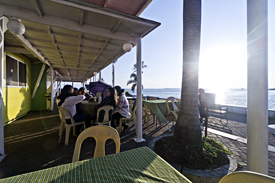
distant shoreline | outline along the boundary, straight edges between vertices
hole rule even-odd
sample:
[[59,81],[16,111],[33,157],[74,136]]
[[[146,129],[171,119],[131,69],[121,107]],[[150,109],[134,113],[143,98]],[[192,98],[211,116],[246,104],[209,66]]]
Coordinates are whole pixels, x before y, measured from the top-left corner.
[[[161,89],[182,89],[180,88],[143,88],[148,90]],[[247,88],[226,88],[229,90],[247,90]],[[131,88],[123,88],[126,90],[131,90]],[[267,90],[275,90],[275,88],[270,88]],[[204,88],[203,89],[207,90],[210,88]]]

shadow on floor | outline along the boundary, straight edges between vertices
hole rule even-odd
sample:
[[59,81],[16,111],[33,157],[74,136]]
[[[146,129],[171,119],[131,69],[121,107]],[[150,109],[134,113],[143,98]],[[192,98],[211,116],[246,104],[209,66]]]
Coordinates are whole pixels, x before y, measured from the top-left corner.
[[[70,163],[72,159],[76,137],[70,134],[69,142],[68,146],[64,146],[65,138],[64,132],[60,144],[58,142],[58,132],[60,123],[60,119],[57,111],[32,111],[25,116],[6,126],[5,125],[4,132],[5,152],[6,156],[0,164],[0,178],[3,178],[25,173],[43,169],[63,164]],[[143,127],[143,137],[147,141],[140,143],[136,143],[133,139],[135,135],[134,123],[130,121],[128,130],[122,132],[121,137],[121,151],[124,151],[144,146],[147,146],[151,139],[165,133],[170,133],[166,124],[159,125],[156,129],[156,125],[151,123],[147,129],[145,124]],[[86,139],[83,143],[80,156],[80,160],[92,158],[95,145],[95,140]],[[106,141],[106,155],[115,153],[115,143],[111,140]]]

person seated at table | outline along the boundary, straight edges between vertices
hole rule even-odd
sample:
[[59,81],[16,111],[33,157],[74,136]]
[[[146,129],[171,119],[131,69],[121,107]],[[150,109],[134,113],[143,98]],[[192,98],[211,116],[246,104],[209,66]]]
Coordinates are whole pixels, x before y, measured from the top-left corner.
[[[80,115],[84,114],[84,112],[81,102],[80,102],[76,104],[76,113],[78,114],[82,114]],[[74,89],[73,96],[77,96],[78,94],[78,89],[76,88],[72,88]]]
[[76,88],[72,88],[74,89],[73,94],[75,96],[79,95],[78,94],[78,89]]
[[206,103],[201,101],[201,96],[204,92],[205,93],[204,89],[200,88],[198,94],[199,92],[198,99],[198,105],[200,117],[200,122],[203,122],[203,118],[206,118],[206,110],[205,112]]
[[[80,122],[85,121],[86,127],[87,128],[91,126],[91,118],[89,115],[77,114],[76,111],[76,104],[80,102],[85,99],[85,96],[83,95],[74,96],[73,91],[73,87],[70,85],[65,85],[61,93],[58,97],[59,100],[60,98],[60,102],[57,105],[65,108],[69,110],[74,119],[76,123]],[[65,114],[66,123],[68,124],[71,124],[70,116],[66,113]]]
[[[118,125],[120,118],[130,118],[131,115],[129,115],[129,103],[124,93],[125,90],[123,88],[122,90],[120,86],[115,86],[115,88],[118,94],[118,98],[117,105],[112,116],[112,123],[111,123],[113,127],[119,126]],[[128,128],[128,125],[125,123],[122,124],[124,128],[123,128],[124,130]]]
[[85,92],[85,91],[84,87],[81,87],[78,91],[79,96],[80,95],[84,95],[85,96],[85,100],[89,100],[94,97],[92,96],[94,95],[91,95]]
[[[117,103],[117,93],[116,89],[115,89],[111,87],[109,88],[108,88],[106,92],[106,96],[96,108],[95,113],[94,115],[93,113],[93,120],[97,119],[96,118],[97,110],[101,107],[108,105],[110,105],[114,107],[115,110]],[[99,114],[98,122],[99,120],[99,122],[103,122],[104,116],[104,111],[100,111]],[[113,118],[112,117],[112,112],[114,111],[110,111],[109,114],[109,119]]]

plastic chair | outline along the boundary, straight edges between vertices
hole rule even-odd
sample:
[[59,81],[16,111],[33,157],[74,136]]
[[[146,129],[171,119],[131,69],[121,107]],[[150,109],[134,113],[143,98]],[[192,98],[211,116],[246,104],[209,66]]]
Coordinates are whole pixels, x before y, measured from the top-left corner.
[[[149,109],[145,106],[144,105],[143,110],[145,114],[143,117],[144,120],[146,116],[147,120],[147,129],[149,125],[149,123],[151,115],[153,119],[153,123],[155,124],[156,118],[155,114],[153,113],[151,109]],[[156,98],[152,97],[147,100],[158,100]]]
[[[177,102],[176,98],[172,97],[168,97],[166,100],[166,105],[168,112],[166,116],[167,121],[168,119],[167,124],[170,132],[170,128],[168,122],[169,121],[171,121],[169,120],[173,121],[173,126],[174,124],[174,120],[175,122],[178,118],[178,114],[179,110],[176,105],[175,102]],[[171,110],[169,105],[169,101],[173,102],[172,103],[173,109],[173,111]]]
[[108,139],[113,139],[115,143],[116,147],[116,153],[119,153],[120,151],[120,138],[118,132],[114,128],[107,126],[92,126],[83,131],[78,137],[76,143],[73,156],[72,162],[76,162],[79,161],[79,158],[81,146],[84,140],[89,137],[93,137],[95,139],[96,143],[96,145],[93,158],[102,157],[100,156],[105,156],[105,144]]
[[[75,137],[75,126],[79,125],[83,125],[85,130],[86,127],[85,122],[86,121],[75,123],[74,119],[71,114],[69,110],[63,107],[58,106],[58,107],[60,114],[61,122],[59,130],[59,144],[61,141],[61,139],[63,131],[63,127],[67,128],[66,129],[65,140],[65,146],[67,146],[68,145],[70,132],[71,127],[73,127],[73,134]],[[65,118],[65,113],[64,115],[65,111],[70,116],[71,124],[67,124]]]
[[[109,105],[101,107],[100,107],[97,112],[97,118],[95,124],[103,125],[107,125],[106,124],[110,126],[111,126],[111,118],[109,121],[109,111],[112,110],[113,112],[113,109],[114,111],[113,106]],[[99,122],[98,119],[99,119],[99,115],[100,111],[105,111],[104,116],[103,122]]]
[[136,121],[136,116],[135,116],[137,105],[133,108],[135,109],[133,110],[130,118],[120,118],[119,125],[119,136],[121,134],[122,124],[123,121],[129,121],[133,120]]
[[220,183],[233,183],[231,182],[238,183],[257,183],[261,182],[268,183],[275,183],[275,178],[270,176],[254,172],[250,171],[241,171],[237,172],[234,172],[223,177],[219,182]]

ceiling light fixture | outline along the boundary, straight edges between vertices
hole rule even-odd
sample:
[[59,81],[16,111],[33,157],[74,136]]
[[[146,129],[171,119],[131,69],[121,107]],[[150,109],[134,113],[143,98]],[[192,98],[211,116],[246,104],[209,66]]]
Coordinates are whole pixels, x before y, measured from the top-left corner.
[[132,44],[128,42],[126,43],[124,43],[123,48],[124,51],[126,52],[130,52],[132,48]]
[[20,19],[18,18],[14,18],[14,17],[10,19],[7,24],[7,27],[10,32],[17,35],[21,35],[25,33],[25,26],[22,24]]

